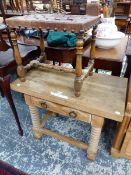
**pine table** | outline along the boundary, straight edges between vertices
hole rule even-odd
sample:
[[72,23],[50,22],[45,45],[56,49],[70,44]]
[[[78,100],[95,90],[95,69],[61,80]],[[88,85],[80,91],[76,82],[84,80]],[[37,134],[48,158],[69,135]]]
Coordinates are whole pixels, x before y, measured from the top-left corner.
[[[51,71],[45,68],[44,70],[40,70],[35,69],[31,70],[26,75],[26,79],[23,83],[18,79],[11,84],[11,88],[14,90],[24,94],[25,99],[26,103],[29,107],[31,115],[33,127],[33,133],[36,139],[40,139],[43,135],[47,135],[52,136],[56,138],[74,145],[87,151],[87,157],[92,160],[94,160],[96,156],[99,141],[103,124],[106,118],[117,121],[122,122],[125,110],[126,93],[127,85],[127,79],[113,76],[106,75],[94,74],[86,78],[82,87],[81,96],[77,97],[75,96],[73,91],[74,75],[73,73],[68,74],[64,72],[60,72],[53,70]],[[69,137],[61,135],[43,127],[46,122],[50,116],[56,114],[65,115],[63,116],[72,117],[77,120],[85,122],[90,124],[92,128],[89,143],[89,145],[87,144]],[[47,112],[43,118],[41,119],[37,108],[42,108],[47,109]]]

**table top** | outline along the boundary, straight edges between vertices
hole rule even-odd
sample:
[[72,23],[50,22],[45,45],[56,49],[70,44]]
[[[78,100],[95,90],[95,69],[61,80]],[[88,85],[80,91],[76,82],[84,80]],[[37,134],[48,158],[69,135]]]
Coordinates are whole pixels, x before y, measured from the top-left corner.
[[98,22],[100,17],[98,16],[79,15],[74,15],[58,14],[33,14],[29,15],[19,16],[13,17],[6,19],[6,22],[10,27],[15,28],[19,27],[19,26],[23,27],[32,28],[38,28],[47,29],[49,28],[53,30],[56,28],[58,29],[56,30],[63,31],[65,28],[67,31],[71,31],[74,30],[76,33],[80,31],[81,30],[86,30],[93,26],[94,25]]
[[26,74],[26,81],[22,82],[18,79],[11,84],[11,88],[16,91],[35,97],[53,102],[58,104],[85,112],[106,118],[118,121],[122,121],[124,115],[125,109],[126,92],[127,86],[127,79],[113,76],[98,74],[94,74],[93,76],[89,76],[86,80],[85,78],[82,88],[80,97],[75,97],[74,92],[74,79],[75,75],[70,73],[59,72],[46,70],[42,71],[38,70],[32,70]]
[[[122,62],[125,55],[126,48],[128,39],[127,35],[126,37],[124,37],[116,47],[109,49],[103,49],[96,47],[95,52],[95,59],[109,60],[112,61],[118,62]],[[89,57],[90,53],[90,48],[89,48],[84,52],[83,56]]]

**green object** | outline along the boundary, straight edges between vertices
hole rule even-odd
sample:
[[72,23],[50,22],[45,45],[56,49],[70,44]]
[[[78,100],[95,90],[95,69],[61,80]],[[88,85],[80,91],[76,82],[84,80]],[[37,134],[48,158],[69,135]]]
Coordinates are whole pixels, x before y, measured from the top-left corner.
[[50,31],[47,38],[47,42],[49,46],[58,46],[71,47],[75,47],[76,45],[77,37],[76,39],[76,34],[68,32],[62,32]]

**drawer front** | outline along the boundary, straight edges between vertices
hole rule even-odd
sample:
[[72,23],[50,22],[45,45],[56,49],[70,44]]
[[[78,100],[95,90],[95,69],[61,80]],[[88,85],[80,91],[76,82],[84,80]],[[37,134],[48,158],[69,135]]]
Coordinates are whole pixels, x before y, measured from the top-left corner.
[[58,104],[48,101],[40,99],[33,97],[31,97],[33,104],[38,107],[43,108],[56,113],[67,116],[74,118],[78,120],[83,121],[89,123],[91,122],[91,114],[83,112],[84,111],[81,111],[67,107],[66,107],[62,105]]

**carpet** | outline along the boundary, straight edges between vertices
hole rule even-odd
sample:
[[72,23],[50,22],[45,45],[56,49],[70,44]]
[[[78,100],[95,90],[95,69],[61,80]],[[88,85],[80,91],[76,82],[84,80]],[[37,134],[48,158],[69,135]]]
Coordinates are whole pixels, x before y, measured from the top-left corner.
[[0,175],[29,175],[25,173],[20,170],[17,169],[11,165],[7,164],[7,163],[0,160]]
[[[44,136],[41,140],[37,140],[33,138],[32,132],[31,125],[32,127],[29,110],[27,106],[24,101],[23,95],[15,92],[13,92],[13,96],[14,100],[19,116],[24,132],[24,136],[22,137],[18,135],[18,131],[13,116],[11,109],[9,107],[7,100],[4,98],[0,98],[0,159],[25,172],[31,175],[98,175],[131,175],[131,161],[127,159],[121,158],[117,159],[110,156],[110,150],[114,134],[116,127],[116,123],[108,119],[108,121],[103,129],[98,149],[98,153],[95,161],[91,161],[87,159],[86,155],[86,151],[64,142],[60,141],[48,136]],[[47,123],[46,127],[53,130],[65,135],[70,136],[76,139],[83,141],[87,143],[90,136],[90,125],[64,116],[58,117],[51,117]],[[40,110],[41,114],[46,111]]]

